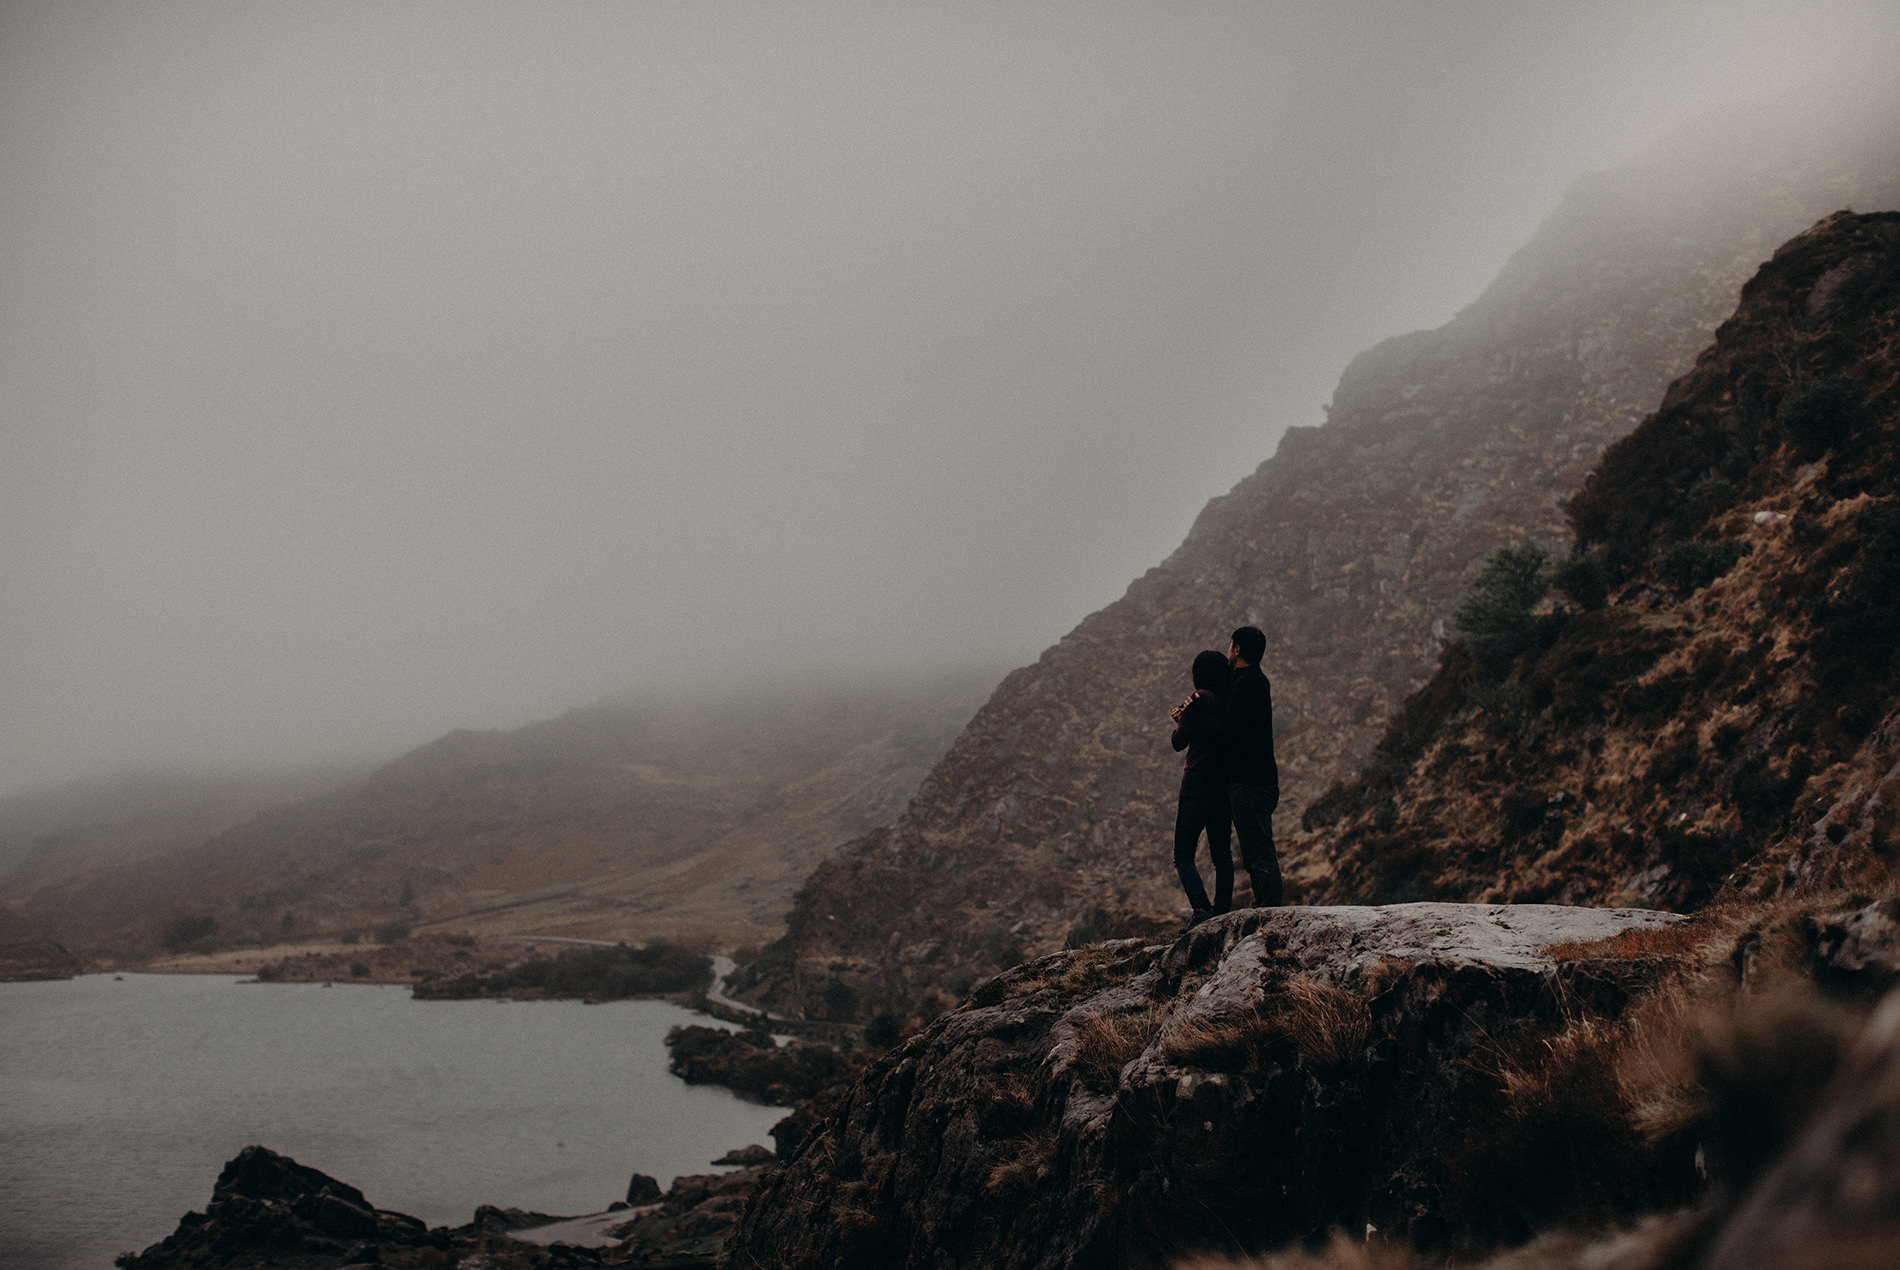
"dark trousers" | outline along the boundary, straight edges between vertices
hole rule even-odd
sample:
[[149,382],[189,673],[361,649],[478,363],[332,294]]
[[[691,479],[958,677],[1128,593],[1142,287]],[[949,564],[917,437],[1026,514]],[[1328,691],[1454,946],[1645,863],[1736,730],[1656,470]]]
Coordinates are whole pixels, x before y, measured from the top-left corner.
[[[1174,838],[1174,863],[1183,888],[1192,907],[1198,911],[1228,912],[1231,907],[1234,873],[1230,845],[1230,823],[1227,797],[1217,794],[1183,796],[1179,802]],[[1198,842],[1204,831],[1207,837],[1210,857],[1215,871],[1215,897],[1211,906],[1196,864]]]
[[1272,791],[1264,787],[1236,783],[1229,786],[1230,808],[1242,864],[1252,884],[1255,907],[1278,906],[1283,903],[1283,884],[1273,840],[1272,813],[1277,800]]

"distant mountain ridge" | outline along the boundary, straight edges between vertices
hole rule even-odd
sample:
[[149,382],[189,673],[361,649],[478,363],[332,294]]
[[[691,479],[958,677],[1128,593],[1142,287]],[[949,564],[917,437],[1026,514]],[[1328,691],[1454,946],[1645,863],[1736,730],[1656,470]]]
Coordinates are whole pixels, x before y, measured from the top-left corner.
[[993,669],[965,670],[745,688],[687,690],[664,698],[610,700],[512,731],[455,731],[361,777],[177,841],[139,843],[76,868],[63,867],[56,849],[0,881],[0,915],[8,938],[54,938],[76,948],[122,956],[155,950],[168,926],[181,918],[211,918],[221,939],[272,942],[338,935],[383,924],[634,940],[689,936],[732,947],[773,937],[791,891],[826,849],[894,816],[994,682]]
[[1842,206],[1900,207],[1900,138],[1877,122],[1820,136],[1796,126],[1691,133],[1623,168],[1586,177],[1477,300],[1443,328],[1392,338],[1354,360],[1341,379],[1325,427],[1289,429],[1272,459],[1205,508],[1180,548],[998,689],[894,822],[825,860],[800,892],[783,939],[749,972],[750,999],[819,1017],[939,1009],[979,977],[1056,946],[1090,909],[1166,915],[1182,908],[1167,860],[1178,766],[1167,744],[1167,709],[1185,693],[1190,658],[1244,622],[1266,630],[1285,797],[1277,823],[1295,897],[1327,878],[1322,838],[1301,835],[1300,814],[1330,782],[1352,775],[1405,695],[1426,681],[1446,641],[1446,618],[1488,550],[1523,537],[1566,548],[1563,505],[1606,446],[1636,427],[1733,308],[1739,286],[1778,243]]

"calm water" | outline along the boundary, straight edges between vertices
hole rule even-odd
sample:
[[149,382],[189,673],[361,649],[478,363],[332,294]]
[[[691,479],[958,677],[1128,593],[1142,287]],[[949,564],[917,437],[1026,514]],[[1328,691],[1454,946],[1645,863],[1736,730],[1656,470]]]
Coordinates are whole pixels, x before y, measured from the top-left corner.
[[663,1036],[672,1023],[713,1021],[661,1002],[417,1002],[399,987],[243,984],[225,976],[96,976],[57,982],[0,984],[0,1267],[108,1267],[118,1251],[142,1248],[169,1234],[184,1211],[204,1208],[220,1166],[247,1144],[260,1143],[359,1187],[376,1206],[406,1212],[435,1224],[465,1224],[480,1202],[567,1215],[596,1211],[623,1197],[628,1176],[714,1172],[709,1160],[733,1147],[764,1142],[782,1111],[741,1102],[719,1089],[687,1086],[667,1072]]

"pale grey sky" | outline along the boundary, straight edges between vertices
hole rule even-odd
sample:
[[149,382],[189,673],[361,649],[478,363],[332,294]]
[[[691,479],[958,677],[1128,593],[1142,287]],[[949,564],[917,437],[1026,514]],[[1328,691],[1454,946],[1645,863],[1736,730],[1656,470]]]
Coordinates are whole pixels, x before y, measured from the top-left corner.
[[510,726],[640,684],[910,661],[1027,660],[1174,548],[1203,502],[1254,468],[1287,425],[1313,423],[1349,357],[1389,334],[1441,323],[1470,300],[1583,171],[1619,162],[1685,119],[1748,96],[1848,78],[1900,50],[1900,6],[1884,2],[1368,3],[418,4],[48,3],[0,8],[0,790],[103,768],[149,763],[271,761],[420,742],[452,726]]

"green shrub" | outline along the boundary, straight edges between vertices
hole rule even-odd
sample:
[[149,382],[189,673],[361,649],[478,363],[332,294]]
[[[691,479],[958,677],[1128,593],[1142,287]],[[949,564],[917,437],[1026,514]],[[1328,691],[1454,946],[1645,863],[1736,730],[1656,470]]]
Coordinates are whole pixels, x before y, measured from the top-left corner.
[[217,945],[217,921],[209,916],[181,917],[169,924],[162,937],[163,946],[170,952],[175,953],[208,951]]
[[1482,669],[1492,675],[1501,675],[1517,655],[1531,646],[1534,633],[1533,609],[1549,587],[1548,554],[1540,545],[1527,541],[1498,548],[1489,555],[1473,587],[1452,615],[1455,623],[1465,633]]
[[1585,612],[1594,612],[1603,608],[1608,602],[1608,578],[1599,557],[1593,554],[1574,552],[1571,556],[1557,566],[1552,575],[1552,585]]
[[1802,456],[1812,460],[1845,441],[1852,430],[1860,402],[1860,392],[1851,381],[1830,377],[1796,385],[1782,403],[1779,415],[1782,428]]
[[1657,562],[1656,573],[1664,583],[1685,596],[1707,585],[1728,572],[1751,549],[1747,544],[1734,540],[1721,540],[1716,542],[1686,541],[1673,544]]

